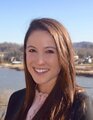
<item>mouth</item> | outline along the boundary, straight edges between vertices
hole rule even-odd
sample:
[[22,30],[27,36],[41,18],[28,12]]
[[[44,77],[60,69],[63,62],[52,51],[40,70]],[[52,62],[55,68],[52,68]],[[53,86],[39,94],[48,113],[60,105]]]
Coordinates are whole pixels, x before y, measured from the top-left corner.
[[49,71],[49,69],[45,68],[33,68],[36,73],[40,74],[45,73]]

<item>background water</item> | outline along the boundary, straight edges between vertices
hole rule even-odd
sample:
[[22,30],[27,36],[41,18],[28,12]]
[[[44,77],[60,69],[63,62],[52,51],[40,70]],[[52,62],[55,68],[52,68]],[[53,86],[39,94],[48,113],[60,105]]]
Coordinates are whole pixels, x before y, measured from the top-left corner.
[[[21,89],[25,87],[24,72],[22,71],[16,71],[15,69],[1,68],[0,69],[0,101],[1,99],[0,108],[0,120],[4,120],[4,117],[6,113],[8,101],[11,94],[15,91]],[[76,79],[78,84],[83,87],[85,88],[89,95],[93,97],[93,77],[87,77],[81,76],[77,76]]]
[[[11,89],[15,91],[17,90],[25,87],[24,72],[22,71],[18,71],[14,69],[2,68],[0,68],[0,92],[3,90],[10,90]],[[93,77],[87,77],[81,76],[77,76],[76,79],[78,84],[84,87],[85,89],[86,87],[87,92],[92,95],[93,95]]]
[[25,86],[24,74],[23,71],[18,71],[14,69],[2,68],[0,68],[0,91],[3,90],[8,89],[17,90],[21,88],[24,88]]

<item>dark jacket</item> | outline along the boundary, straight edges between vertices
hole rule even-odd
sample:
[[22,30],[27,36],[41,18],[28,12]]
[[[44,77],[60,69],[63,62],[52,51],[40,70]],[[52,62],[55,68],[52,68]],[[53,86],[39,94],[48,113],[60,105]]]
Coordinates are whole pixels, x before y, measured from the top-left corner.
[[[74,102],[71,109],[71,114],[69,120],[93,120],[93,110],[92,106],[93,106],[91,101],[88,96],[84,93],[79,93],[76,95],[75,96]],[[25,93],[25,89],[21,89],[23,90],[20,90],[12,94],[9,101],[6,114],[5,119],[6,120],[14,120],[14,116],[20,108],[21,107],[24,100]]]
[[22,104],[24,100],[25,93],[25,89],[24,89],[17,91],[13,93],[10,97],[7,109],[6,115],[4,120],[14,120],[14,117],[15,115],[18,111],[22,105]]

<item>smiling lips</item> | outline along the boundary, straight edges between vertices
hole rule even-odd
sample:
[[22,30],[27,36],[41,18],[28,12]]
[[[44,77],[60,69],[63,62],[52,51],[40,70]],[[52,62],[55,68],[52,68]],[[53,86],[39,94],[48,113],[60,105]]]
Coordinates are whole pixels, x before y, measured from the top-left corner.
[[48,72],[49,69],[43,68],[34,68],[34,71],[38,73],[44,73]]

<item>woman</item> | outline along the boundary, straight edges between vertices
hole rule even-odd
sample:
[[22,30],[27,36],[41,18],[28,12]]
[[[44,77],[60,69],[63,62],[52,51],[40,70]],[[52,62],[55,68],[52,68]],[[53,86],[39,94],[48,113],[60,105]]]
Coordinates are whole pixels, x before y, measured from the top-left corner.
[[5,119],[6,120],[90,120],[89,115],[89,104],[87,95],[85,95],[84,90],[76,85],[75,78],[75,73],[74,56],[74,52],[70,37],[66,29],[62,24],[57,21],[53,19],[46,18],[42,18],[40,19],[36,19],[32,21],[27,32],[25,36],[24,45],[24,66],[26,85],[26,89],[21,90],[14,93],[10,98]]

